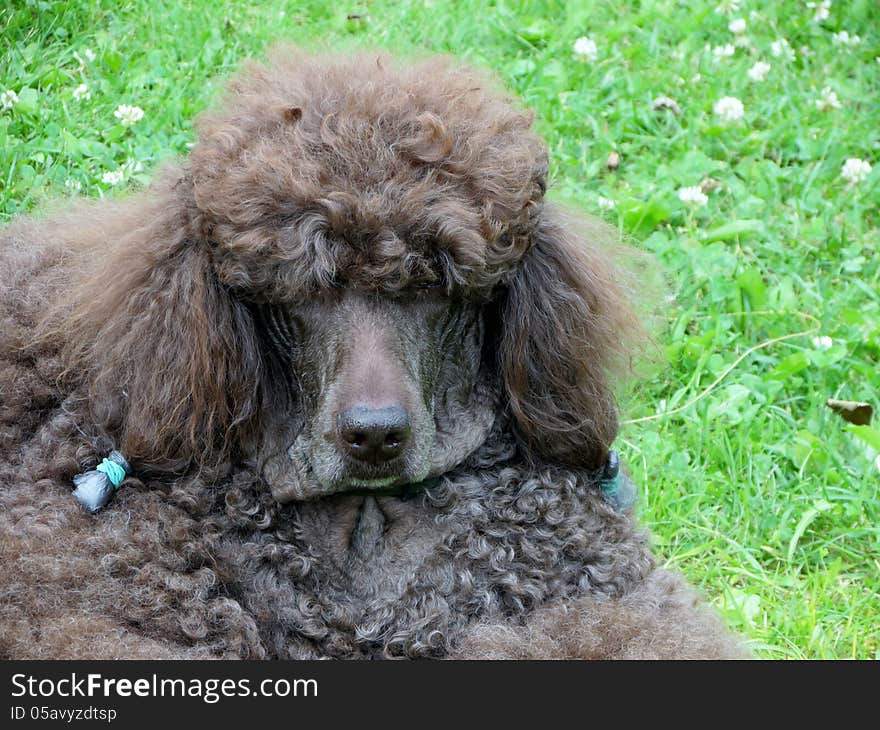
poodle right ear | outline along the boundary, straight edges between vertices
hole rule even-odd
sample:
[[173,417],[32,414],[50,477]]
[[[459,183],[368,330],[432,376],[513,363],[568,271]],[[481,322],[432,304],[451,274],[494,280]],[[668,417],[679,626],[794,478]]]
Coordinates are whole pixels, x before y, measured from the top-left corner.
[[78,214],[84,230],[68,231],[66,236],[81,248],[73,255],[86,266],[66,303],[62,304],[51,321],[51,336],[62,338],[69,374],[85,386],[94,422],[130,460],[143,468],[179,470],[191,463],[208,464],[224,458],[238,431],[247,427],[258,411],[261,363],[252,318],[246,305],[232,296],[215,276],[211,249],[201,230],[201,216],[192,199],[191,182],[182,172],[173,170],[161,177],[149,190],[123,203],[99,203],[90,209],[91,221]]
[[614,392],[614,378],[628,368],[628,345],[640,328],[629,304],[629,295],[612,258],[612,230],[597,221],[573,221],[546,203],[533,233],[531,245],[507,285],[502,305],[499,365],[515,427],[528,452],[541,458],[594,469],[603,464],[619,427]]

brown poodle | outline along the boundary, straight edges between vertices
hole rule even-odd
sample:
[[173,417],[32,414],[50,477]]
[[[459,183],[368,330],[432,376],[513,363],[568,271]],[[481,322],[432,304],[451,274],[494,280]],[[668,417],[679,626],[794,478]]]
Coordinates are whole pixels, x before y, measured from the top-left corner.
[[[678,577],[656,567],[644,535],[632,521],[626,482],[610,449],[618,428],[611,376],[624,370],[629,337],[638,329],[601,225],[569,221],[544,200],[548,169],[546,145],[530,130],[531,115],[510,102],[484,75],[444,59],[399,63],[383,55],[310,56],[282,47],[267,66],[251,64],[232,81],[222,106],[200,118],[198,143],[187,160],[165,168],[151,188],[127,201],[88,204],[44,218],[13,221],[0,237],[0,655],[13,658],[320,657],[733,657],[742,649]],[[112,479],[105,457],[116,449],[127,461],[127,477],[102,511],[74,490],[72,479]]]

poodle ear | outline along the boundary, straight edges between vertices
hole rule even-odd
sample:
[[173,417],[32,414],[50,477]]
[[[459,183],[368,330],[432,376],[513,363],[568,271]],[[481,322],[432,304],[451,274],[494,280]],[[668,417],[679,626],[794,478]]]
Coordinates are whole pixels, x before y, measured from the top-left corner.
[[503,305],[499,354],[501,374],[517,432],[531,453],[542,458],[595,469],[604,462],[618,426],[613,377],[626,367],[626,344],[638,327],[617,272],[611,260],[609,230],[600,222],[581,222],[575,234],[575,223],[546,205],[537,224],[531,246],[508,283]]
[[92,208],[93,222],[85,221],[78,231],[67,234],[82,247],[74,256],[89,266],[55,320],[55,334],[66,342],[65,351],[69,372],[85,385],[92,417],[98,426],[129,459],[143,468],[178,470],[190,463],[207,464],[224,458],[238,431],[250,422],[258,410],[260,359],[248,306],[232,297],[215,275],[210,247],[200,231],[200,214],[192,201],[191,184],[179,171],[160,180],[151,190],[131,201]]

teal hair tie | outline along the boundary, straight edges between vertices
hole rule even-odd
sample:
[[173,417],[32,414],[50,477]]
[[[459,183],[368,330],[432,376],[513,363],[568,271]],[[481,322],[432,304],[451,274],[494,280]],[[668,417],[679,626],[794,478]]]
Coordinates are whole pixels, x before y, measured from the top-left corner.
[[77,501],[88,511],[92,513],[97,512],[105,506],[117,488],[131,471],[131,467],[123,455],[118,451],[114,450],[94,469],[74,476],[73,481],[76,488],[73,493]]
[[615,450],[610,451],[599,482],[600,491],[605,499],[618,511],[628,511],[636,500],[636,489],[634,483],[620,469],[620,460]]
[[95,469],[107,475],[115,488],[118,488],[126,476],[126,471],[121,465],[113,461],[108,458],[104,458],[102,462]]

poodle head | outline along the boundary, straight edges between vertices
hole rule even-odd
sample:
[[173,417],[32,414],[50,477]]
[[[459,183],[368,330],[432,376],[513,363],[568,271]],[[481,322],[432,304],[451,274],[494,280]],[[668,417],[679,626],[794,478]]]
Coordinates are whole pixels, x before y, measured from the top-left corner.
[[[382,55],[312,56],[282,47],[267,65],[251,64],[233,80],[221,106],[198,120],[199,139],[182,171],[154,185],[154,201],[126,214],[136,219],[115,249],[127,272],[71,316],[72,332],[92,327],[111,348],[74,347],[81,364],[89,363],[96,414],[134,460],[154,466],[228,456],[237,448],[256,460],[278,501],[417,482],[459,465],[484,442],[496,422],[510,424],[525,457],[594,468],[603,461],[618,428],[611,381],[633,321],[599,224],[576,225],[544,202],[548,167],[546,147],[531,129],[531,116],[499,92],[486,76],[445,59],[401,63]],[[140,368],[151,348],[165,363],[157,370]]]

